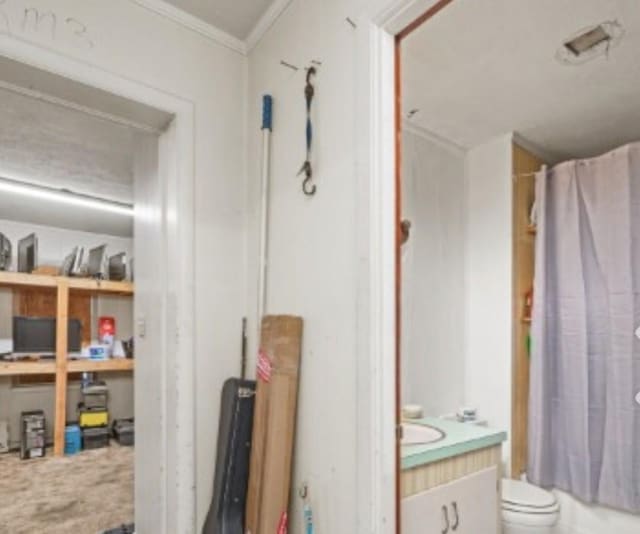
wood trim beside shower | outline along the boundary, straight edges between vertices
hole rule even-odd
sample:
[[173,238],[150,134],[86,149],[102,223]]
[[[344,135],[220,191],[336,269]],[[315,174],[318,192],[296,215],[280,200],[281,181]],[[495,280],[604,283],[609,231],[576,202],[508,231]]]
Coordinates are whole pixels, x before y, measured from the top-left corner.
[[546,162],[514,142],[512,150],[513,154],[513,251],[513,359],[512,406],[511,477],[518,478],[526,471],[528,451],[529,357],[527,346],[527,339],[531,322],[524,316],[526,294],[533,287],[534,272],[535,228],[530,225],[530,213],[535,195],[535,180],[531,173],[537,172]]

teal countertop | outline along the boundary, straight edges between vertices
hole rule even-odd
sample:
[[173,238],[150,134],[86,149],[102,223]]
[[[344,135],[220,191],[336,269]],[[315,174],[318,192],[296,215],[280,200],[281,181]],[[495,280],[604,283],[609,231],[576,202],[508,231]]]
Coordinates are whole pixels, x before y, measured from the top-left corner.
[[410,445],[401,447],[401,464],[403,471],[459,455],[498,445],[507,439],[506,432],[493,430],[489,428],[471,424],[467,424],[430,417],[418,420],[405,421],[409,423],[427,425],[443,431],[445,435],[444,439],[427,444]]

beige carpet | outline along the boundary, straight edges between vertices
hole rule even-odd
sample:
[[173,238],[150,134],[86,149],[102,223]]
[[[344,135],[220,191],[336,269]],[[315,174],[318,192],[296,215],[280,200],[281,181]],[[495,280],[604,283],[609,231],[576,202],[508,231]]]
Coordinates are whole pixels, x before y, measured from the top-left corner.
[[93,534],[127,523],[132,523],[134,514],[133,495],[133,448],[120,446],[112,441],[111,447],[82,452],[77,455],[63,458],[47,457],[43,459],[21,461],[17,454],[0,455],[0,534]]

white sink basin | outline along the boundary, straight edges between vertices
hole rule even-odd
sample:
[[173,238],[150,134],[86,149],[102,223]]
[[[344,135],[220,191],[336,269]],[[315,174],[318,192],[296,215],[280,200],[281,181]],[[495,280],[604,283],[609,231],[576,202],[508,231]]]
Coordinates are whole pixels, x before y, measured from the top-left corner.
[[401,445],[421,445],[433,443],[442,439],[445,437],[445,433],[438,429],[424,424],[408,423],[403,423],[402,426],[403,431]]

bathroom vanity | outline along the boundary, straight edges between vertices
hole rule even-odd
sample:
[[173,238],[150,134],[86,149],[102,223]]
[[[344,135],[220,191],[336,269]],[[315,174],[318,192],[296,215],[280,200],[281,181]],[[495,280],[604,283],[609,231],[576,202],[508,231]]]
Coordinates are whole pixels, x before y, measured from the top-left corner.
[[492,534],[501,532],[499,516],[500,510],[501,453],[502,442],[506,439],[506,433],[479,426],[431,418],[411,422],[439,431],[429,443],[402,446],[402,534]]

